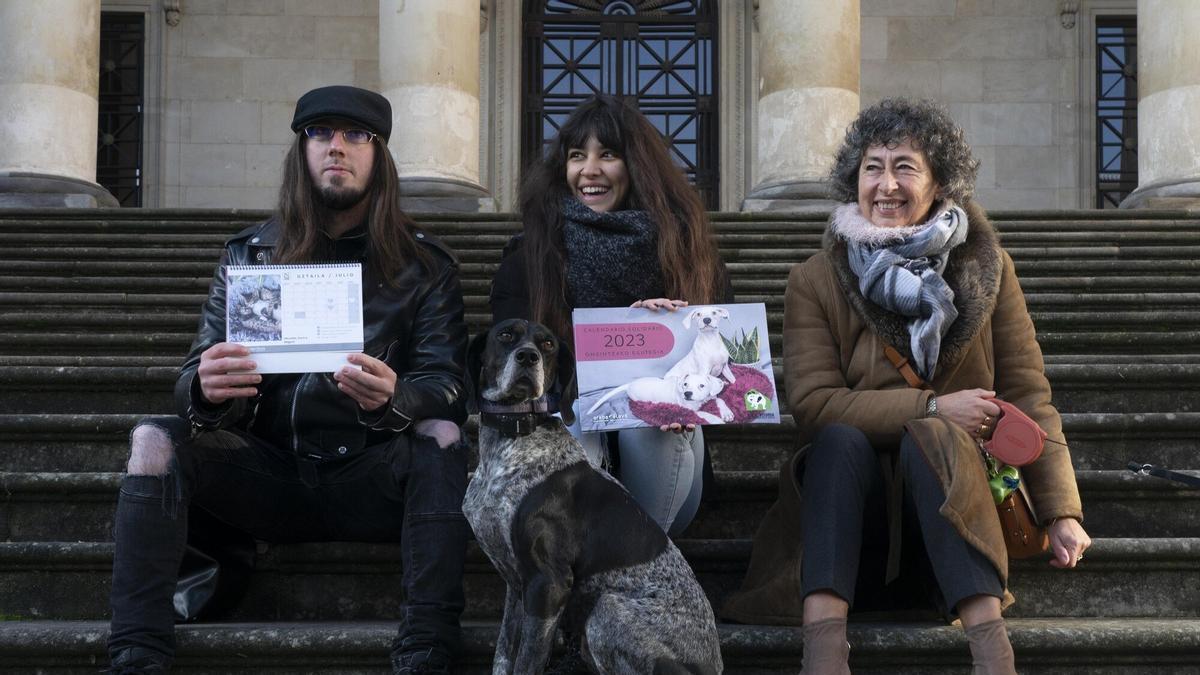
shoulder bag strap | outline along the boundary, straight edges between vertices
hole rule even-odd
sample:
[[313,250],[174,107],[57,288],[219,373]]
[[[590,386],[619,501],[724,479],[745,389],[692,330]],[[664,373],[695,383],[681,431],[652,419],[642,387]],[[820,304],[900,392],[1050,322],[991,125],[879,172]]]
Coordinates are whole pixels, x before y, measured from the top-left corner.
[[902,355],[893,347],[889,344],[884,343],[884,354],[892,364],[900,373],[910,387],[921,389],[925,389],[929,388],[927,384],[915,371],[910,364],[908,359]]

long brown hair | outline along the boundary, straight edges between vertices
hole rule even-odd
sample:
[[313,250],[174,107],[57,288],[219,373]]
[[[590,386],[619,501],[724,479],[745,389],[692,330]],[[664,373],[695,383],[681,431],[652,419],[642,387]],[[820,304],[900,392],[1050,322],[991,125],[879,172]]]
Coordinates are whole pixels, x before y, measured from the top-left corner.
[[562,201],[573,196],[566,179],[567,150],[582,147],[591,136],[624,160],[631,188],[625,203],[619,208],[645,210],[657,226],[658,258],[665,295],[697,304],[715,303],[725,287],[723,268],[701,198],[672,160],[660,134],[637,109],[608,94],[588,98],[569,116],[540,159],[528,171],[521,192],[521,210],[524,229],[524,251],[531,317],[570,341],[570,309],[566,292]]
[[[413,232],[415,224],[400,208],[400,192],[397,168],[385,143],[377,138],[375,158],[365,199],[370,199],[368,213],[368,260],[372,271],[380,281],[394,286],[396,276],[408,262],[416,261],[429,270],[432,263],[430,255],[417,245]],[[318,202],[317,191],[307,165],[305,150],[306,136],[298,133],[284,160],[283,176],[277,211],[281,227],[280,236],[274,258],[277,263],[323,262],[325,241],[321,224],[329,219],[329,210]]]

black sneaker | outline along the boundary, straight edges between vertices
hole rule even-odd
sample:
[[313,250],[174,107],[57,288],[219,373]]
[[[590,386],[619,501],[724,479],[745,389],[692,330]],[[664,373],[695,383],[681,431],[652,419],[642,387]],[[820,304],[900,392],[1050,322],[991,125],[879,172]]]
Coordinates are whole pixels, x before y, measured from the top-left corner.
[[425,650],[411,651],[393,655],[391,659],[393,675],[449,675],[449,659],[441,654],[434,652],[430,648]]
[[164,675],[169,672],[171,662],[170,658],[158,652],[140,647],[131,647],[118,652],[112,659],[109,668],[100,672],[109,675]]

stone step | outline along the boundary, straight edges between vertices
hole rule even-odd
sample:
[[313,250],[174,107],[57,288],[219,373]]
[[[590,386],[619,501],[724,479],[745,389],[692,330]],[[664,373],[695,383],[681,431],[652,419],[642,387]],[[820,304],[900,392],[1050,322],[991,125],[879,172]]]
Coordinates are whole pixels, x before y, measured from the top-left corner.
[[[159,263],[179,261],[185,262],[216,261],[221,249],[214,247],[160,247],[140,246],[134,241],[127,241],[124,247],[81,246],[35,247],[6,250],[4,257],[15,260],[105,260],[116,259]],[[1162,245],[1099,245],[1084,247],[1021,245],[1006,245],[1006,249],[1015,261],[1036,260],[1070,261],[1102,259],[1123,260],[1155,260],[1179,258],[1195,258],[1200,252],[1200,246],[1167,242]],[[722,247],[721,254],[726,263],[748,262],[774,262],[793,263],[802,261],[820,250],[818,242],[814,241],[808,246],[798,246],[789,239],[771,247],[764,243],[762,248],[744,247]],[[503,244],[499,243],[491,248],[455,248],[452,241],[448,243],[462,263],[498,262]]]
[[[175,234],[154,236],[114,233],[73,233],[68,237],[60,233],[0,232],[0,243],[6,255],[15,259],[97,258],[106,250],[117,256],[139,259],[180,258],[216,258],[227,236],[220,234]],[[1200,227],[1175,232],[1153,231],[1131,231],[1116,233],[1100,233],[1092,231],[1013,233],[1001,235],[1005,247],[1015,259],[1033,258],[1162,257],[1171,251],[1200,248]],[[740,228],[736,230],[718,231],[715,240],[726,256],[737,256],[739,251],[756,251],[756,256],[765,255],[764,251],[776,251],[775,256],[806,257],[822,247],[822,234],[817,231],[768,231]],[[488,255],[497,258],[515,231],[490,232],[472,228],[458,232],[433,230],[443,242],[464,259],[485,259]]]
[[[46,276],[16,275],[9,276],[0,271],[0,292],[73,293],[109,293],[206,295],[212,279],[210,275],[202,276],[61,276],[62,270],[57,266],[45,266]],[[1022,287],[1029,298],[1052,292],[1088,295],[1102,292],[1124,294],[1137,293],[1188,293],[1200,290],[1200,276],[1148,276],[1126,276],[1022,277]],[[778,294],[781,298],[786,289],[786,274],[776,278],[743,276],[731,280],[736,295]],[[461,280],[464,296],[486,298],[490,290],[491,278],[472,277]]]
[[[27,327],[49,327],[59,330],[92,330],[99,327],[111,329],[121,328],[163,331],[195,328],[203,298],[198,296],[185,303],[186,307],[167,305],[156,311],[142,305],[128,308],[100,307],[84,303],[77,307],[54,307],[44,308],[36,303],[0,308],[0,324],[6,327],[5,333]],[[1161,309],[1155,306],[1127,305],[1136,309],[1121,308],[1108,312],[1084,308],[1077,311],[1053,311],[1059,308],[1031,309],[1030,314],[1039,332],[1056,333],[1073,329],[1090,328],[1094,332],[1108,332],[1113,329],[1126,331],[1157,328],[1177,333],[1200,325],[1200,306],[1190,304],[1184,309]],[[470,328],[490,326],[491,316],[485,304],[481,302],[477,306],[468,308],[465,318]],[[772,329],[772,337],[776,337],[783,320],[782,312],[768,307],[767,322]],[[772,298],[745,298],[749,301],[769,300],[776,305]]]
[[[176,367],[183,361],[183,356],[168,356],[148,354],[135,354],[104,356],[67,355],[0,355],[0,367],[21,366],[77,367]],[[1128,366],[1169,366],[1195,364],[1200,363],[1200,354],[1132,354],[1128,355],[1062,354],[1046,355],[1043,360],[1048,365],[1079,366],[1089,364],[1093,366],[1110,365],[1120,368]]]
[[[1083,503],[1086,529],[1092,537],[1200,537],[1200,522],[1194,517],[1200,507],[1200,490],[1167,480],[1136,474],[1127,470],[1076,470],[1076,478]],[[707,493],[696,518],[682,536],[689,538],[730,539],[744,537],[755,532],[778,495],[778,470],[770,471],[717,471],[713,489]],[[1200,470],[1183,471],[1184,474],[1200,476]],[[108,512],[105,522],[112,517]]]
[[[202,278],[207,282],[212,276],[219,252],[215,250],[197,260],[172,260],[169,266],[156,261],[98,259],[88,260],[62,260],[50,259],[22,260],[6,259],[2,265],[4,273],[26,277],[117,276],[122,275],[155,278]],[[1169,259],[1158,258],[1145,260],[1127,259],[1037,259],[1016,261],[1017,270],[1022,279],[1029,277],[1061,278],[1066,277],[1116,277],[1133,274],[1145,276],[1186,277],[1200,271],[1200,260],[1183,258]],[[733,279],[767,280],[785,284],[790,269],[803,258],[789,258],[781,261],[759,260],[726,262]],[[459,266],[462,279],[490,282],[498,266],[498,253],[495,258],[482,261],[466,261]]]
[[[271,211],[263,209],[173,207],[149,209],[102,208],[82,210],[31,208],[7,208],[3,214],[4,220],[50,222],[72,222],[92,220],[151,223],[185,221],[189,220],[205,223],[244,220],[258,221],[268,217]],[[1165,220],[1192,220],[1200,216],[1194,209],[1139,209],[1135,211],[1079,209],[1003,209],[988,213],[993,220],[1058,221],[1072,222],[1082,220],[1099,222],[1128,221],[1155,222]],[[828,212],[794,213],[738,212],[711,212],[710,216],[717,220],[757,222],[790,221],[810,221],[823,222],[828,216]],[[472,221],[479,220],[486,221],[516,217],[510,213],[436,213],[414,212],[408,215],[417,220],[430,219]]]
[[[0,471],[20,472],[87,471],[121,471],[128,456],[128,433],[141,414],[78,414],[32,413],[28,414],[0,414]],[[1124,469],[1128,462],[1149,463],[1173,469],[1195,469],[1200,452],[1200,412],[1160,413],[1065,413],[1062,418],[1076,469]],[[717,470],[776,470],[794,451],[795,426],[791,415],[781,415],[781,424],[706,428],[706,444]],[[468,435],[475,433],[474,417],[466,425]]]
[[[196,315],[189,321],[185,316],[175,319],[177,325],[152,331],[139,330],[138,321],[128,321],[116,326],[107,325],[102,317],[92,319],[70,332],[62,323],[72,318],[70,313],[59,313],[52,317],[23,313],[23,318],[48,320],[53,328],[34,320],[29,326],[0,328],[0,354],[7,356],[31,357],[55,354],[70,357],[85,355],[116,356],[155,356],[182,359],[195,336]],[[1084,354],[1118,360],[1152,355],[1161,360],[1170,355],[1195,355],[1200,341],[1200,331],[1177,328],[1170,330],[1106,330],[1103,326],[1087,331],[1069,330],[1070,326],[1059,328],[1039,328],[1037,339],[1046,358]],[[479,313],[466,316],[470,334],[484,333],[490,324],[490,317]],[[780,335],[772,335],[769,343],[773,354],[782,354]],[[0,311],[0,326],[11,316]]]
[[[218,250],[236,229],[163,229],[86,227],[56,228],[34,225],[21,228],[0,226],[0,242],[5,250],[20,256],[28,255],[45,256],[45,252],[129,247],[136,241],[137,247],[151,251],[167,249],[188,250]],[[997,223],[1001,239],[1006,248],[1014,250],[1060,250],[1069,244],[1070,255],[1090,255],[1105,249],[1117,250],[1200,245],[1200,224],[1199,220],[1168,227],[1151,225],[1113,229],[1080,226],[1053,230],[1015,227],[1003,222]],[[824,223],[779,221],[772,223],[714,223],[714,238],[722,248],[747,248],[818,249],[822,243]],[[521,228],[516,222],[429,222],[423,226],[459,253],[473,250],[500,251]]]
[[[105,362],[92,363],[79,356],[65,356],[58,363],[50,356],[23,358],[44,360],[44,366],[13,362],[23,357],[0,358],[0,392],[13,392],[8,396],[0,395],[0,413],[31,413],[52,409],[58,412],[105,413],[159,411],[173,411],[173,394],[180,358],[157,357],[168,365],[134,361],[134,357],[107,357]],[[1055,404],[1061,412],[1119,412],[1194,411],[1200,404],[1200,355],[1194,355],[1197,362],[1084,364],[1055,362],[1046,365],[1046,373],[1052,385]],[[774,360],[774,374],[781,402],[787,400],[782,358],[777,356]]]
[[[44,311],[83,308],[94,314],[111,314],[115,320],[120,314],[168,309],[177,312],[186,309],[188,317],[195,317],[207,297],[207,292],[145,292],[143,288],[131,292],[88,290],[48,291],[44,289],[12,291],[0,291],[0,307],[9,312],[21,312],[24,308],[33,307]],[[1035,316],[1053,314],[1055,310],[1070,308],[1073,314],[1086,314],[1090,323],[1102,323],[1105,317],[1118,310],[1123,314],[1163,314],[1170,310],[1193,311],[1200,307],[1200,293],[1186,292],[1104,292],[1095,290],[1043,291],[1025,291],[1025,300]],[[764,292],[768,289],[755,289],[755,292],[743,292],[736,295],[737,302],[765,304],[773,327],[781,325],[785,294]],[[479,288],[477,293],[464,292],[465,309],[490,319],[490,307],[486,288]]]
[[[270,623],[214,623],[177,626],[178,652],[174,672],[189,675],[326,675],[375,675],[385,673],[388,653],[397,626],[390,622],[274,622]],[[1007,625],[1020,672],[1027,675],[1192,675],[1200,658],[1200,619],[1122,619],[1061,617],[1046,619],[1010,619]],[[853,672],[865,675],[959,675],[971,667],[966,640],[960,628],[929,622],[852,621],[848,628]],[[107,621],[9,621],[0,623],[0,668],[13,675],[91,675],[106,662]],[[769,675],[797,672],[802,654],[802,638],[797,627],[719,625],[722,655],[727,675]],[[462,651],[456,675],[489,674],[499,626],[493,622],[465,622]]]
[[[71,218],[59,218],[43,213],[20,216],[6,212],[0,220],[0,236],[33,233],[54,237],[64,233],[129,234],[151,234],[167,237],[192,234],[199,235],[226,236],[263,221],[271,214],[265,211],[232,215],[218,211],[198,211],[184,218],[158,217],[164,211],[157,209],[139,209],[137,214],[121,211],[104,214],[90,210]],[[1194,232],[1200,220],[1195,212],[1149,213],[1114,212],[1112,217],[1097,217],[1102,211],[1078,210],[1044,218],[1032,214],[998,210],[988,215],[1001,234],[1042,234],[1051,238],[1070,237],[1081,232],[1102,233],[1111,237],[1136,237],[1147,232]],[[826,225],[828,214],[760,214],[736,212],[713,212],[708,215],[716,233],[759,231],[781,231],[791,233],[821,233]],[[461,232],[477,232],[518,231],[521,226],[519,216],[511,213],[493,214],[417,214],[413,218],[421,227],[446,236]]]
[[[110,541],[113,515],[122,473],[0,472],[0,541],[27,542],[45,541]],[[1200,490],[1155,477],[1138,475],[1129,471],[1083,470],[1075,472],[1083,501],[1088,533],[1094,537],[1200,537],[1200,523],[1193,515],[1200,506]],[[778,493],[778,470],[718,471],[695,520],[683,535],[689,538],[712,539],[733,539],[751,537]],[[1200,470],[1183,473],[1200,476]]]
[[52,330],[0,331],[0,353],[15,356],[43,356],[48,354],[83,355],[168,355],[181,361],[195,336],[195,324],[188,331],[158,332],[134,331],[128,326],[126,332],[98,331],[93,328],[85,331],[67,332]]
[[[1193,583],[1200,570],[1200,539],[1127,539],[1095,538],[1082,568],[1071,571],[1056,570],[1043,559],[1017,561],[1011,565],[1010,588],[1018,600],[1006,613],[1013,618],[1076,617],[1200,618],[1200,585]],[[228,618],[237,621],[327,621],[387,619],[398,616],[401,561],[399,544],[322,543],[312,544],[263,545],[246,595]],[[113,545],[99,542],[0,542],[0,603],[10,619],[98,619],[107,616]],[[694,570],[711,602],[718,607],[743,579],[751,548],[751,540],[683,540],[676,542]],[[497,619],[501,613],[504,584],[475,544],[470,544],[465,581],[468,619]]]
[[[1062,417],[1064,432],[1070,444],[1075,469],[1123,469],[1128,462],[1149,463],[1175,469],[1200,468],[1200,412],[1110,413],[1064,413]],[[790,415],[781,415],[781,425],[755,425],[721,428],[709,426],[706,430],[706,446],[718,468],[730,470],[756,470],[779,466],[794,453],[794,421]]]
[[[178,368],[184,359],[184,355],[170,356],[147,354],[135,354],[104,356],[65,355],[0,355],[0,367],[35,367],[72,368],[137,367],[141,368],[158,367]],[[1186,354],[1168,357],[1171,359],[1186,358]]]

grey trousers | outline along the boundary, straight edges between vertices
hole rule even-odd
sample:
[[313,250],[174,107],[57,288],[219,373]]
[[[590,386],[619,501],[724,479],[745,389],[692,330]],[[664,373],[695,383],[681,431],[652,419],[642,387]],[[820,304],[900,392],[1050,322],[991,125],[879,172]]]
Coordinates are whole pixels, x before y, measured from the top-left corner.
[[[702,494],[705,447],[701,428],[680,434],[648,427],[617,431],[620,471],[615,476],[655,521],[671,536],[679,535],[693,520],[698,510]],[[580,430],[577,410],[576,423],[567,429],[582,445],[592,466],[603,467],[609,453],[608,434],[603,432],[585,433]]]
[[[906,434],[902,440],[896,470],[904,482],[903,544],[901,548],[901,576],[887,587],[883,584],[888,556],[888,520],[887,491],[879,455],[862,432],[852,426],[836,424],[823,428],[814,438],[806,454],[802,480],[803,526],[802,592],[805,596],[816,590],[829,590],[856,607],[856,590],[913,600],[915,596],[942,593],[934,602],[953,616],[959,601],[978,594],[1004,596],[998,572],[989,560],[962,538],[952,524],[937,512],[946,498],[939,481],[914,441]],[[863,606],[878,606],[879,597],[861,598]],[[930,568],[937,587],[928,584]]]

